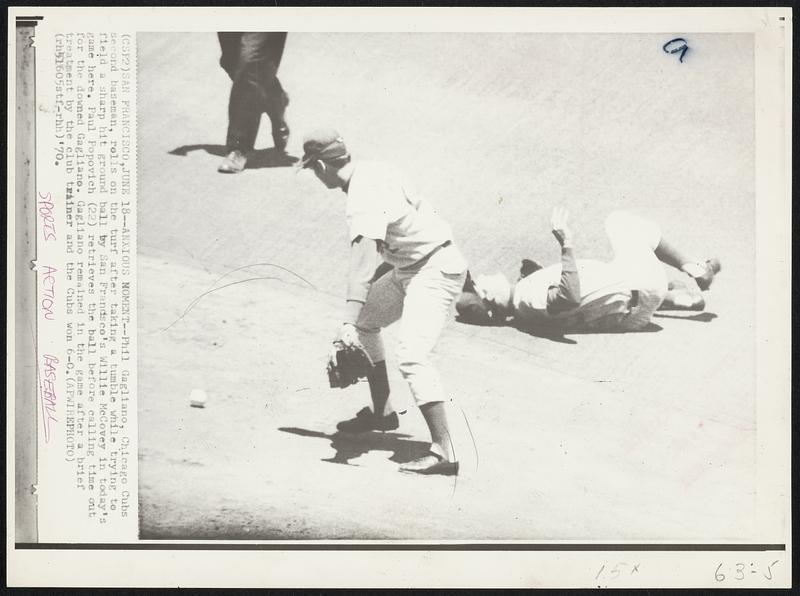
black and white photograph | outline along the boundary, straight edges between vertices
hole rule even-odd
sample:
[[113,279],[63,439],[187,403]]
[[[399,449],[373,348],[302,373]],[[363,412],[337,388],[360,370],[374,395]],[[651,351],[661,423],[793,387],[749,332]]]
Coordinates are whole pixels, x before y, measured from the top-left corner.
[[[10,10],[14,68],[9,67],[13,158],[10,287],[14,293],[9,409],[14,526],[9,535],[12,584],[168,587],[790,587],[791,583],[790,353],[791,279],[791,9],[166,8]],[[49,572],[32,575],[41,560]]]
[[754,67],[752,35],[700,34],[261,33],[138,34],[139,465],[140,535],[142,539],[379,540],[737,540],[755,533],[755,336]]

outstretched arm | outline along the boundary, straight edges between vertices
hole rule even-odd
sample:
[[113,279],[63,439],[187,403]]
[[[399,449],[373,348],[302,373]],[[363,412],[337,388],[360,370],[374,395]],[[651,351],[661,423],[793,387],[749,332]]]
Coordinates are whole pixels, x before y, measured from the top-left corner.
[[552,232],[561,246],[561,262],[562,268],[561,277],[558,285],[551,286],[548,291],[547,306],[548,313],[553,314],[576,308],[580,303],[581,298],[580,281],[572,243],[572,234],[567,224],[568,212],[563,207],[555,207],[551,219]]

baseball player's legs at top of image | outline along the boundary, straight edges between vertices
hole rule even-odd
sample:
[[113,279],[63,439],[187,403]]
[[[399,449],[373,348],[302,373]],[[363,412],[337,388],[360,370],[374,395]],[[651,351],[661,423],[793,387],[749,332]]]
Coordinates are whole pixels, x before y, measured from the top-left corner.
[[238,173],[244,170],[255,143],[262,114],[266,113],[271,121],[274,146],[279,151],[285,151],[290,131],[285,119],[285,112],[289,99],[277,76],[287,36],[286,32],[219,32],[218,37],[222,53],[220,64],[229,76],[232,82],[228,108],[228,128],[226,142],[228,154],[217,170],[222,173]]
[[[689,258],[665,239],[656,223],[624,211],[616,211],[607,217],[605,223],[606,232],[614,252],[614,259],[608,263],[590,259],[575,259],[566,210],[555,208],[551,224],[553,233],[561,246],[561,263],[542,268],[535,261],[524,259],[519,281],[512,286],[502,274],[484,275],[469,279],[457,303],[460,321],[476,324],[504,324],[510,319],[523,326],[556,331],[636,331],[647,327],[655,310],[702,310],[706,304],[701,292],[707,290],[721,267],[718,259],[710,259],[704,262]],[[685,273],[694,280],[694,286],[680,282],[669,284],[662,262]]]
[[373,407],[360,410],[353,419],[340,422],[337,427],[340,432],[353,433],[393,430],[399,426],[398,414],[388,408],[390,391],[381,329],[399,320],[397,355],[398,366],[427,425],[431,436],[430,452],[418,459],[400,466],[402,471],[429,474],[453,475],[458,473],[458,462],[445,404],[450,401],[431,359],[431,353],[448,318],[451,305],[461,290],[466,276],[466,262],[454,243],[450,228],[394,167],[387,163],[352,160],[343,140],[335,130],[320,130],[306,137],[301,167],[313,169],[318,179],[330,189],[340,189],[346,193],[346,215],[351,241],[347,293],[342,326],[335,340],[337,344],[362,346],[374,364],[367,377]]

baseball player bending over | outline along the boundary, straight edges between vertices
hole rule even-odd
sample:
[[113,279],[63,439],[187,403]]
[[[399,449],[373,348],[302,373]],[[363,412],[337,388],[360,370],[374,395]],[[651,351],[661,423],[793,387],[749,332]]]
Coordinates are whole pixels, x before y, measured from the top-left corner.
[[[700,291],[707,290],[720,269],[719,259],[711,259],[703,263],[686,257],[664,239],[658,226],[653,222],[623,211],[613,212],[605,221],[606,232],[614,252],[612,262],[575,258],[571,232],[567,224],[568,214],[564,208],[555,208],[551,220],[552,231],[561,246],[561,263],[542,268],[532,260],[524,259],[518,282],[512,286],[502,274],[481,275],[472,280],[470,275],[456,306],[461,321],[477,324],[504,324],[511,316],[516,323],[533,330],[562,332],[573,331],[636,331],[647,326],[655,310],[702,310],[706,304]],[[687,273],[696,283],[695,289],[683,284],[669,284],[661,261]]]
[[301,167],[312,168],[318,179],[329,189],[342,189],[346,194],[346,218],[349,230],[350,248],[347,294],[342,326],[335,341],[348,346],[361,344],[375,365],[368,377],[373,409],[364,408],[352,419],[340,422],[337,427],[341,432],[357,433],[374,430],[387,431],[398,427],[398,414],[386,410],[389,388],[381,329],[399,320],[399,344],[396,352],[400,371],[407,382],[431,433],[430,453],[401,467],[402,471],[430,474],[456,475],[458,468],[445,409],[446,396],[439,377],[429,358],[448,316],[450,306],[462,289],[466,278],[466,261],[454,244],[451,228],[390,164],[367,161],[352,161],[342,137],[334,130],[320,130],[306,137]]

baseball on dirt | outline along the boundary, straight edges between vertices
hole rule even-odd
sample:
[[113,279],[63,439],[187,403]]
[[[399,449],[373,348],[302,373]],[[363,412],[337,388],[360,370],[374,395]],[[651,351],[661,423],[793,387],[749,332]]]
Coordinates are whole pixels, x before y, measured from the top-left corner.
[[205,407],[207,400],[207,396],[204,390],[195,388],[191,391],[190,396],[190,404],[192,407],[203,408]]

